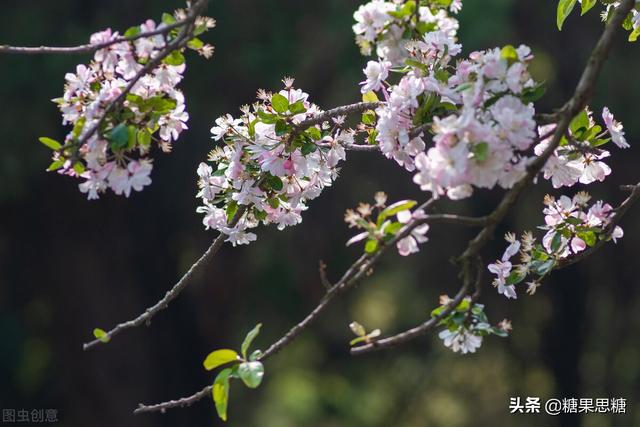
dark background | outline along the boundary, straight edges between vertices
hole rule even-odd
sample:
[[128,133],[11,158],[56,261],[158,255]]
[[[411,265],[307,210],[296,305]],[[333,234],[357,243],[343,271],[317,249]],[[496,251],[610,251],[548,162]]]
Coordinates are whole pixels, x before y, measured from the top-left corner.
[[[154,319],[151,327],[127,331],[109,344],[84,353],[81,348],[95,326],[108,329],[116,323],[136,316],[165,293],[208,245],[215,233],[204,231],[196,207],[195,169],[213,145],[208,132],[215,118],[253,100],[257,88],[278,89],[282,77],[289,74],[323,109],[356,101],[365,59],[359,56],[350,27],[358,1],[212,0],[209,12],[219,24],[206,38],[217,48],[210,62],[191,54],[184,85],[191,126],[168,156],[156,152],[152,186],[127,199],[110,194],[88,203],[74,180],[46,173],[49,151],[36,141],[38,136],[64,137],[58,110],[49,100],[62,94],[63,76],[88,56],[0,56],[0,408],[58,408],[61,426],[190,426],[219,424],[211,400],[164,414],[131,416],[138,402],[152,403],[191,394],[214,379],[200,364],[207,352],[220,347],[238,347],[245,333],[260,321],[265,325],[256,345],[263,349],[312,309],[323,293],[317,272],[318,259],[328,261],[330,278],[336,278],[358,254],[358,249],[343,247],[351,233],[341,220],[344,210],[384,189],[393,199],[426,197],[394,163],[372,153],[351,153],[335,186],[313,202],[301,225],[284,231],[260,228],[258,241],[246,248],[225,248],[175,303]],[[610,244],[586,262],[554,274],[535,295],[508,302],[487,285],[482,299],[493,322],[511,317],[515,329],[511,339],[487,338],[477,355],[460,356],[443,347],[435,334],[393,351],[354,358],[348,355],[349,323],[352,319],[390,334],[424,321],[442,293],[454,294],[459,284],[448,258],[461,252],[472,231],[443,225],[430,231],[431,241],[414,257],[387,256],[375,274],[333,306],[292,345],[266,363],[266,378],[259,390],[248,390],[238,382],[231,384],[230,426],[290,427],[297,426],[640,426],[640,330],[637,249],[640,233],[635,208],[624,221],[625,237],[617,246]],[[466,52],[507,44],[529,44],[537,56],[532,72],[549,85],[548,95],[538,104],[539,111],[550,111],[570,96],[587,57],[602,29],[595,10],[582,19],[572,15],[561,34],[555,27],[556,0],[467,0],[462,12],[460,38]],[[177,1],[5,0],[0,18],[0,42],[18,45],[72,45],[87,42],[90,33],[110,26],[121,30],[182,5]],[[598,113],[606,103],[624,123],[632,148],[622,153],[612,146],[614,174],[589,190],[617,204],[624,196],[616,186],[637,182],[639,69],[638,45],[629,44],[621,32],[591,104]],[[553,417],[508,414],[509,396],[567,397],[624,397],[628,404],[627,415]],[[544,193],[560,194],[546,183],[527,193],[501,230],[522,231],[542,223],[541,203]],[[473,199],[450,206],[455,213],[484,214],[499,200],[500,192],[478,191]],[[484,252],[486,262],[498,258],[505,245],[499,237]]]

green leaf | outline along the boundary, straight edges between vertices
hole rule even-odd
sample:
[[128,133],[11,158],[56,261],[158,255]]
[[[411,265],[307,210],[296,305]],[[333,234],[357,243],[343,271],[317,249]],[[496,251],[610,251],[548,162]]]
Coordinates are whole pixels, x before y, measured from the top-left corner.
[[266,180],[270,188],[271,188],[276,191],[281,191],[285,185],[280,177],[271,175]]
[[170,14],[166,13],[163,13],[162,16],[162,22],[167,25],[169,25],[173,24],[177,22],[174,16]]
[[570,128],[571,132],[575,134],[581,129],[589,129],[590,125],[590,122],[588,114],[586,110],[584,110],[574,117],[570,123]]
[[259,333],[262,325],[263,324],[259,323],[247,334],[241,346],[241,353],[244,359],[247,359],[247,352],[251,345],[253,341]]
[[228,223],[231,223],[235,215],[238,210],[238,203],[235,201],[231,201],[227,206],[226,210],[227,220]]
[[54,171],[59,169],[64,165],[65,161],[64,159],[60,159],[51,163],[47,169],[45,170],[48,171]]
[[362,95],[362,101],[367,103],[378,102],[379,100],[375,92],[371,91],[368,91]]
[[151,141],[151,135],[146,129],[142,129],[137,132],[137,140],[139,144],[143,146],[147,146],[150,145]]
[[549,259],[546,261],[541,262],[537,261],[533,262],[531,265],[535,272],[540,276],[544,276],[547,274],[555,267],[555,263],[556,263],[555,259]]
[[530,88],[524,89],[521,95],[521,98],[524,103],[528,103],[535,102],[542,98],[546,92],[546,87],[542,83]]
[[393,204],[382,210],[378,216],[377,222],[380,226],[385,219],[398,213],[405,210],[408,210],[416,206],[417,202],[412,200],[403,200],[405,201],[400,201]]
[[371,125],[375,124],[376,119],[376,115],[374,111],[370,110],[366,111],[362,114],[362,123],[366,124],[367,125]]
[[238,370],[238,374],[247,387],[254,389],[258,387],[261,383],[264,375],[264,368],[262,363],[258,361],[253,361],[251,362],[245,362],[239,365]]
[[634,31],[630,33],[628,40],[631,42],[633,42],[637,41],[640,36],[640,25],[639,27],[634,30]]
[[185,63],[185,58],[183,54],[178,50],[174,50],[165,58],[164,58],[163,62],[168,65],[177,66],[181,65]]
[[110,340],[110,336],[103,330],[99,328],[94,328],[93,333],[94,337],[103,343],[108,343]]
[[81,175],[85,172],[85,168],[83,164],[80,162],[76,162],[73,166],[73,170],[77,173],[75,174]]
[[552,241],[550,247],[553,252],[557,252],[560,248],[562,243],[562,234],[557,232],[553,235]]
[[319,129],[315,127],[310,127],[306,132],[307,135],[315,141],[318,141],[322,139],[322,135],[320,130]]
[[303,113],[307,111],[302,100],[299,100],[289,106],[289,111],[294,115]]
[[217,375],[212,388],[212,398],[213,398],[218,416],[225,422],[227,419],[227,411],[229,395],[229,378],[232,372],[232,370],[228,368],[223,370]]
[[572,11],[577,1],[578,0],[559,0],[557,11],[557,25],[560,32],[564,23],[566,19]]
[[251,353],[249,357],[249,361],[255,361],[259,359],[263,356],[263,354],[261,350],[257,349]]
[[404,226],[405,225],[401,223],[396,221],[395,222],[389,223],[389,225],[384,228],[384,232],[387,234],[392,235],[396,235]]
[[263,110],[258,110],[258,116],[263,123],[268,124],[274,124],[278,120],[278,116],[277,115],[268,113]]
[[282,136],[286,134],[289,130],[290,128],[286,121],[282,119],[276,121],[275,128],[275,132],[277,136]]
[[489,146],[487,142],[479,142],[481,143],[474,144],[472,147],[472,153],[475,160],[482,162],[486,160],[488,156],[489,150]]
[[111,130],[106,137],[110,142],[109,146],[115,150],[119,150],[124,148],[128,145],[129,139],[129,131],[127,127],[124,123],[120,123]]
[[517,270],[513,270],[507,278],[505,283],[508,286],[517,284],[523,281],[526,277],[525,275],[521,275]]
[[582,231],[584,232],[579,232],[577,233],[577,237],[581,239],[590,247],[594,246],[597,242],[597,238],[596,234],[592,231]]
[[278,93],[277,93],[272,96],[271,102],[272,106],[276,112],[280,113],[284,113],[288,110],[289,106],[289,102],[286,97]]
[[506,45],[508,46],[504,46],[501,50],[501,59],[507,60],[506,61],[510,64],[512,64],[518,61],[519,59],[517,51],[512,45]]
[[379,244],[378,240],[374,239],[368,239],[365,245],[365,251],[368,255],[369,254],[376,252],[378,248]]
[[136,126],[132,125],[127,126],[128,132],[128,140],[127,149],[131,149],[135,147],[137,142],[137,130]]
[[317,150],[317,145],[314,143],[305,143],[301,148],[301,153],[305,156],[306,156]]
[[597,0],[582,0],[581,5],[581,15],[585,14],[597,4]]
[[200,48],[204,47],[204,43],[201,39],[197,38],[192,38],[187,44],[187,45],[190,49],[197,50],[202,49]]
[[140,34],[141,30],[139,26],[133,26],[129,28],[128,28],[123,35],[126,38],[134,37],[135,36],[139,34]]
[[490,330],[491,333],[497,336],[502,337],[506,337],[509,335],[508,332],[500,328],[496,327],[492,327]]
[[59,150],[62,148],[62,144],[55,140],[51,138],[47,137],[40,137],[39,140],[42,144],[55,151]]
[[222,349],[211,352],[206,358],[203,363],[204,368],[209,371],[214,369],[219,366],[238,360],[238,354],[234,350],[226,349]]

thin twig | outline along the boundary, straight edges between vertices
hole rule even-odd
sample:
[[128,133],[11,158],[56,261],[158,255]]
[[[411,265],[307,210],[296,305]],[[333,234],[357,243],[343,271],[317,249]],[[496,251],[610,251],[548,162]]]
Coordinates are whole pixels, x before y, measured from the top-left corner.
[[628,211],[640,198],[640,183],[637,184],[631,187],[631,193],[614,211],[614,213],[609,223],[605,229],[602,238],[593,246],[583,251],[569,257],[559,260],[554,269],[560,269],[576,263],[590,256],[601,248],[609,239],[615,228],[619,223],[622,218]]
[[49,54],[80,54],[91,53],[106,48],[115,44],[126,42],[132,42],[142,38],[168,34],[172,30],[183,26],[189,22],[189,18],[185,18],[174,23],[160,27],[152,31],[141,32],[135,35],[126,37],[121,36],[105,42],[93,44],[90,43],[76,46],[64,47],[45,46],[33,47],[28,47],[4,45],[0,45],[0,54],[21,54],[26,55]]
[[137,409],[135,409],[133,413],[137,415],[138,414],[154,412],[158,412],[165,413],[167,409],[187,407],[206,397],[211,395],[212,386],[206,386],[206,387],[190,396],[153,405],[145,405],[140,403]]
[[[165,295],[162,299],[152,306],[146,309],[144,313],[132,320],[118,324],[114,328],[107,332],[106,338],[109,340],[124,330],[140,326],[146,324],[148,325],[154,316],[168,307],[169,303],[173,301],[183,291],[193,278],[195,274],[203,268],[215,255],[220,249],[228,236],[221,232],[213,241],[209,247],[204,253],[189,269],[182,277]],[[229,224],[230,227],[234,227],[245,213],[247,206],[243,205],[238,210]],[[104,342],[100,340],[96,339],[83,345],[83,350],[87,350]]]
[[375,109],[382,104],[379,102],[360,102],[352,104],[346,105],[327,110],[303,121],[296,125],[292,133],[294,138],[299,133],[313,126],[324,123],[332,118],[349,115],[350,114]]
[[462,286],[452,301],[449,302],[446,309],[436,316],[417,326],[408,330],[390,337],[375,341],[368,344],[352,348],[351,355],[359,355],[373,351],[391,348],[403,344],[427,333],[434,328],[458,306],[467,295],[473,282],[477,291],[473,294],[479,296],[479,291],[481,287],[483,269],[482,261],[478,258],[475,264],[476,273],[476,277],[475,281],[471,280],[471,275],[465,275]]

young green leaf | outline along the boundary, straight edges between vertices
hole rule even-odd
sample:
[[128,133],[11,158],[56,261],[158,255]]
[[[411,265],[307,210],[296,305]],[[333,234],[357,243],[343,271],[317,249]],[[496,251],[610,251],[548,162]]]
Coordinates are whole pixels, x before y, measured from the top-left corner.
[[384,209],[378,216],[377,221],[378,225],[382,224],[385,219],[398,213],[402,211],[410,209],[414,207],[418,202],[411,200],[403,200],[405,201],[400,201],[393,204]]
[[221,349],[210,353],[206,358],[203,363],[204,368],[207,370],[212,370],[219,366],[238,360],[238,354],[234,350],[226,349]]
[[362,95],[362,101],[368,103],[374,102],[378,102],[379,100],[377,96],[374,91],[369,91]]
[[117,150],[124,148],[128,145],[129,139],[129,131],[126,125],[122,123],[120,123],[111,130],[107,136],[107,138],[110,142],[110,147]]
[[241,352],[242,356],[246,361],[247,357],[247,352],[249,349],[254,339],[256,338],[260,331],[262,325],[263,324],[259,323],[247,334],[241,346]]
[[62,144],[61,144],[57,141],[51,138],[45,137],[40,137],[39,140],[41,143],[51,149],[56,151],[62,148]]
[[511,45],[506,45],[508,46],[503,47],[501,51],[501,59],[505,59],[510,64],[511,64],[518,61],[518,54],[515,48]]
[[183,54],[179,51],[178,50],[174,50],[162,61],[168,65],[177,66],[181,65],[185,63],[185,58]]
[[64,159],[60,159],[62,160],[57,160],[51,163],[47,169],[45,170],[48,171],[54,171],[59,169],[63,166],[65,162]]
[[278,93],[277,93],[272,96],[271,102],[273,107],[276,112],[280,113],[284,113],[288,110],[289,106],[289,102],[286,97]]
[[365,251],[367,254],[371,254],[377,251],[379,244],[378,240],[374,239],[369,239],[365,244]]
[[582,0],[581,3],[581,15],[585,14],[590,10],[597,4],[597,0]]
[[364,327],[362,325],[355,321],[354,321],[349,324],[349,327],[354,334],[358,336],[362,336],[366,335],[366,331]]
[[578,0],[559,0],[557,11],[557,25],[560,32],[564,23],[566,19],[572,11],[577,1]]
[[489,152],[489,146],[487,142],[480,142],[478,143],[473,145],[471,150],[473,154],[474,159],[480,162],[482,162],[486,160],[488,156]]
[[258,361],[253,361],[251,362],[245,362],[239,365],[238,370],[238,374],[247,387],[254,389],[258,387],[261,383],[264,375],[264,368],[262,363]]
[[223,370],[217,375],[212,388],[212,396],[216,409],[218,415],[223,421],[227,421],[227,411],[229,395],[229,378],[232,372],[232,370],[228,368]]
[[108,343],[110,340],[110,336],[103,330],[99,328],[95,328],[93,331],[93,334],[95,338],[104,343]]

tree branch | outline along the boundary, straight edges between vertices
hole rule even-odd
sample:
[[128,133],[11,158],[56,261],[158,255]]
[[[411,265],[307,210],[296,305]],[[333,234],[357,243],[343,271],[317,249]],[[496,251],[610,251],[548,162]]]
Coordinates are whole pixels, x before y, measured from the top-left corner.
[[[140,326],[144,324],[148,325],[154,316],[168,307],[169,303],[173,301],[183,291],[193,278],[196,273],[202,269],[204,265],[210,261],[220,249],[228,236],[221,232],[213,241],[209,247],[204,253],[189,269],[182,277],[165,295],[162,299],[152,306],[146,309],[144,313],[132,320],[118,324],[114,328],[107,332],[106,338],[109,340],[124,330]],[[246,211],[248,207],[243,204],[238,210],[229,224],[230,227],[235,226],[239,221]],[[87,350],[104,342],[100,340],[96,339],[87,343],[83,344],[83,350]]]
[[[465,274],[462,286],[454,298],[440,314],[413,328],[393,336],[372,342],[368,344],[352,348],[351,355],[359,355],[373,351],[391,348],[403,344],[427,333],[437,326],[441,320],[449,315],[462,301],[467,295],[471,288],[473,281],[470,274]],[[480,293],[482,277],[484,269],[481,259],[478,257],[475,264],[476,273],[474,298],[477,299]]]
[[28,47],[4,45],[0,45],[0,54],[20,54],[27,55],[50,54],[79,54],[92,53],[116,44],[126,42],[132,42],[142,38],[168,34],[172,30],[184,26],[190,22],[188,17],[171,24],[167,25],[152,31],[143,32],[132,36],[127,37],[121,36],[105,42],[94,44],[87,44],[75,46],[65,47],[41,46],[37,47]]
[[[485,222],[484,218],[475,218],[444,214],[433,214],[420,219],[414,219],[391,240],[381,245],[378,251],[372,254],[365,254],[361,256],[352,264],[335,284],[331,284],[326,278],[321,265],[321,280],[328,290],[317,306],[301,321],[295,325],[265,351],[259,360],[264,361],[278,352],[288,345],[313,322],[318,318],[336,297],[345,291],[356,286],[380,260],[382,256],[400,240],[410,235],[414,229],[425,223],[452,223],[471,226],[481,226]],[[155,412],[188,405],[208,395],[211,389],[211,385],[190,396],[176,400],[153,405],[140,405],[133,413]],[[436,199],[429,199],[418,208],[426,211],[435,203]]]
[[292,139],[299,133],[311,127],[327,121],[332,118],[348,115],[354,113],[375,109],[382,104],[379,102],[359,102],[352,104],[346,105],[327,110],[313,117],[306,119],[295,126]]
[[607,226],[604,232],[605,238],[600,240],[593,246],[572,256],[559,260],[554,270],[567,267],[581,261],[590,256],[601,248],[604,244],[608,242],[608,238],[619,223],[622,218],[627,212],[640,198],[640,183],[623,188],[632,192],[615,210],[610,222]]
[[559,121],[552,138],[546,150],[528,166],[526,175],[516,183],[512,189],[507,192],[498,206],[489,216],[489,222],[481,232],[468,244],[467,248],[461,256],[458,261],[466,262],[478,255],[480,251],[492,237],[496,227],[502,221],[523,191],[530,186],[533,180],[542,169],[549,158],[558,146],[562,137],[566,132],[573,117],[585,107],[592,94],[602,67],[609,53],[616,33],[624,20],[635,4],[635,0],[623,0],[622,4],[617,8],[590,56],[573,96],[557,113]]

